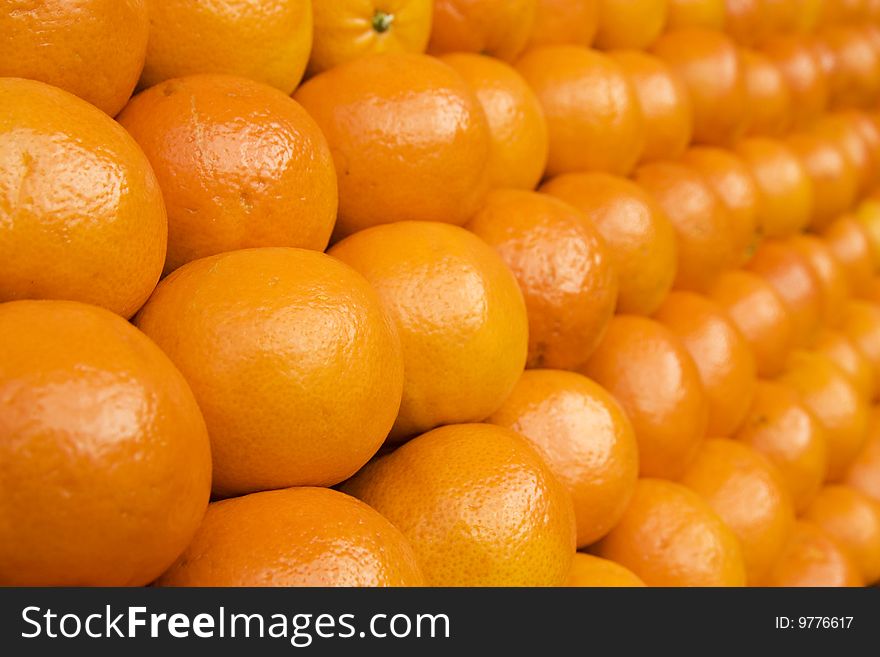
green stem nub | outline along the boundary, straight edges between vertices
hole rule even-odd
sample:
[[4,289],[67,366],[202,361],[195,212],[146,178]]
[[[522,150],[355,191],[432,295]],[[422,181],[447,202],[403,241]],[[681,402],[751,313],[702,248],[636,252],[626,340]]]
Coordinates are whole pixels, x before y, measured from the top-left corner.
[[375,31],[379,33],[383,33],[389,30],[394,20],[394,15],[386,13],[380,10],[376,10],[372,22],[372,26]]

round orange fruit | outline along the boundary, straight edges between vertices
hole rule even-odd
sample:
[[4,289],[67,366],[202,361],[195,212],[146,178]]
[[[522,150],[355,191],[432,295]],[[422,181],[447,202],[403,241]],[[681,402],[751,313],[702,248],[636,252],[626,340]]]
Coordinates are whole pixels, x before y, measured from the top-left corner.
[[465,226],[497,251],[516,278],[524,297],[529,323],[529,344],[527,367],[546,367],[562,369],[575,369],[583,365],[600,340],[617,304],[617,274],[610,251],[599,233],[580,211],[561,200],[545,194],[518,190],[496,190],[490,194],[485,205]]
[[367,281],[350,268],[325,254],[294,248],[267,248],[236,251],[193,261],[166,277],[136,318],[137,325],[163,348],[187,378],[204,414],[211,439],[214,469],[213,492],[225,496],[297,485],[333,485],[352,475],[378,450],[396,418],[403,384],[403,363],[400,344],[393,325]]
[[568,45],[536,47],[521,57],[515,66],[535,92],[543,108],[549,130],[549,155],[546,174],[551,175],[576,171],[604,171],[620,175],[629,173],[641,155],[645,140],[644,118],[637,95],[622,66],[609,56],[586,48]]
[[363,274],[378,294],[385,309],[396,325],[402,342],[405,377],[400,411],[391,433],[391,439],[401,439],[444,424],[481,421],[497,409],[512,390],[525,367],[528,345],[528,321],[524,299],[513,274],[493,248],[465,229],[446,224],[423,222],[399,222],[362,231],[335,245],[330,253]]
[[814,523],[798,520],[795,525],[788,542],[776,562],[761,583],[763,586],[780,587],[859,587],[865,585],[862,576],[853,560],[836,540]]
[[574,557],[567,584],[568,587],[623,587],[627,588],[644,587],[644,582],[630,570],[612,561],[589,554],[578,552]]
[[205,423],[186,381],[159,348],[122,318],[102,308],[70,301],[18,301],[0,304],[0,513],[0,583],[4,586],[142,586],[154,581],[177,557],[194,535],[207,505],[211,482],[211,456]]
[[633,499],[620,523],[596,546],[595,551],[598,556],[611,560],[629,569],[649,586],[745,586],[746,574],[742,553],[738,539],[700,496],[680,484],[658,479],[643,479],[638,482]]
[[440,221],[461,225],[480,207],[488,190],[488,168],[491,140],[485,113],[465,80],[454,69],[434,58],[418,54],[389,53],[366,56],[321,73],[302,85],[294,96],[316,121],[327,139],[334,161],[338,180],[339,208],[334,236],[339,238],[371,226],[403,220]]
[[324,251],[329,241],[337,211],[337,185],[331,152],[319,128],[300,105],[273,87],[242,78],[217,75],[199,75],[165,81],[134,97],[118,118],[142,148],[156,173],[168,213],[168,249],[165,273],[196,259],[238,249],[271,246],[290,246]]
[[649,315],[655,311],[672,286],[677,269],[677,249],[675,232],[671,223],[659,204],[642,188],[630,180],[604,173],[577,173],[560,175],[541,186],[541,191],[559,198],[571,204],[586,215],[590,222],[598,229],[609,248],[608,252],[618,273],[618,301],[617,308],[618,312]]
[[424,578],[413,550],[401,532],[382,516],[362,502],[340,492],[323,488],[302,487],[260,492],[212,503],[192,541],[179,559],[158,581],[158,586],[215,587],[297,587],[391,587],[424,586]]
[[705,435],[708,424],[709,402],[698,371],[690,355],[677,337],[668,329],[656,321],[638,316],[618,315],[611,320],[605,336],[587,364],[581,371],[611,393],[621,405],[633,424],[639,449],[640,475],[652,477],[675,478],[682,474],[696,454]]
[[547,45],[562,45],[567,44],[589,47],[593,42],[598,28],[600,0],[537,0],[533,27],[528,46],[533,47]]
[[147,300],[161,274],[167,243],[167,221],[161,191],[147,159],[127,132],[98,109],[64,91],[36,81],[0,78],[0,302],[28,298],[70,299],[102,306],[128,318]]
[[792,100],[787,84],[780,70],[769,57],[758,51],[741,48],[740,56],[743,67],[746,95],[748,102],[748,119],[745,134],[752,136],[764,136],[779,137],[787,131],[791,122]]
[[569,494],[524,437],[508,429],[486,424],[448,425],[419,436],[389,454],[371,462],[342,488],[367,503],[397,526],[410,541],[430,586],[560,586],[566,583],[575,550],[575,519]]
[[617,401],[596,383],[576,373],[557,370],[527,370],[504,404],[488,418],[487,422],[512,429],[528,439],[572,497],[577,527],[577,545],[584,548],[602,538],[621,518],[631,497],[638,475],[638,449],[632,425]]
[[666,24],[668,9],[668,0],[599,0],[599,16],[598,29],[595,40],[596,47],[603,49],[629,48],[636,49],[644,49],[651,45],[662,32]]
[[486,114],[491,141],[489,164],[489,181],[492,188],[534,189],[542,178],[548,159],[549,141],[547,124],[539,101],[524,79],[509,65],[486,56],[467,53],[444,55],[441,60],[459,72],[472,89]]
[[869,423],[868,438],[862,450],[849,466],[842,481],[872,499],[876,503],[880,504],[880,407],[875,405],[871,408]]
[[538,0],[508,0],[501,2],[494,0],[434,0],[432,26],[428,50],[434,55],[452,52],[472,52],[485,54],[507,61],[513,61],[525,48],[531,35],[537,11]]

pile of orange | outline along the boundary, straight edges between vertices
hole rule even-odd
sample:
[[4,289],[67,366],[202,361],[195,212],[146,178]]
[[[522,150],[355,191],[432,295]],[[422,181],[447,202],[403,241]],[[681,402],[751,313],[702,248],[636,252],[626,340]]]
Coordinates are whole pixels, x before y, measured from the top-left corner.
[[0,585],[647,586],[860,586],[880,579],[880,3],[858,0],[401,0],[397,2],[265,0],[243,11],[229,3],[140,0],[60,0],[23,10],[15,0],[0,0]]

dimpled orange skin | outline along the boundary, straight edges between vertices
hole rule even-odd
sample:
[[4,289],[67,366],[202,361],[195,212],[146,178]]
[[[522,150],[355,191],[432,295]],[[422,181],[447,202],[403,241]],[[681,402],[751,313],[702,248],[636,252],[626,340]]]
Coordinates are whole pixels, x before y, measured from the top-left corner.
[[575,551],[575,520],[569,495],[525,438],[507,428],[484,424],[466,424],[441,427],[415,438],[388,455],[371,462],[343,486],[343,490],[366,502],[398,527],[412,544],[429,586],[564,586]]
[[698,28],[688,28],[665,34],[654,44],[651,51],[665,61],[681,77],[690,94],[694,115],[694,142],[707,144],[724,144],[735,140],[746,126],[746,89],[743,69],[736,44],[722,33]]
[[0,586],[141,586],[150,583],[170,565],[191,539],[207,506],[211,479],[211,457],[205,424],[187,383],[160,349],[122,318],[95,306],[65,301],[20,301],[0,304],[0,549]]
[[842,482],[854,488],[870,498],[880,505],[880,408],[873,406],[870,413],[868,438],[862,450],[848,468],[843,478]]
[[726,525],[733,531],[740,540],[749,585],[758,583],[775,561],[789,538],[795,519],[794,509],[786,486],[773,465],[759,453],[744,443],[716,437],[705,442],[696,459],[679,482],[702,496]]
[[117,118],[141,146],[157,175],[168,213],[169,233],[165,273],[196,259],[238,249],[266,246],[290,246],[324,251],[334,226],[337,207],[336,176],[330,151],[320,129],[300,105],[273,87],[245,79],[218,75],[198,75],[166,81],[136,96]]
[[639,448],[640,476],[674,478],[681,476],[696,454],[707,430],[709,403],[699,373],[692,359],[677,337],[663,325],[651,319],[628,315],[617,315],[612,320],[604,338],[582,372],[610,392],[622,406],[633,424]]
[[643,479],[638,482],[633,499],[620,523],[593,549],[598,556],[611,560],[629,569],[644,581],[647,586],[745,586],[746,573],[741,549],[737,538],[699,495],[678,483],[656,479]]
[[784,303],[790,314],[793,326],[793,342],[795,346],[805,347],[811,345],[820,327],[822,311],[822,287],[808,260],[786,242],[777,240],[766,240],[761,245],[748,265],[749,270],[759,275],[772,286]]
[[568,587],[617,587],[632,588],[645,587],[644,582],[628,569],[612,561],[589,554],[578,552],[574,557],[567,584]]
[[758,221],[760,201],[760,193],[756,183],[749,169],[743,160],[730,150],[711,147],[694,147],[687,150],[682,157],[682,162],[697,171],[726,207],[731,218],[734,245],[737,254],[736,263],[741,264],[747,262],[751,257],[760,239]]
[[159,185],[147,159],[132,138],[117,124],[94,107],[68,93],[39,82],[9,78],[0,80],[0,302],[28,298],[68,299],[99,305],[128,318],[135,313],[151,293],[161,274],[167,242],[167,219]]
[[334,159],[339,185],[339,211],[334,235],[337,239],[371,226],[403,220],[439,221],[462,225],[481,205],[488,190],[488,168],[491,140],[485,113],[464,79],[449,66],[429,56],[414,54],[369,55],[319,74],[301,86],[294,96],[314,118],[327,138]]
[[693,359],[705,388],[709,406],[709,419],[707,433],[717,437],[729,436],[740,426],[751,404],[757,380],[755,358],[747,342],[719,305],[703,296],[693,293],[676,291],[669,295],[654,316],[678,337]]
[[490,194],[485,205],[465,227],[495,249],[516,278],[525,301],[529,324],[527,368],[548,367],[560,369],[576,369],[584,364],[602,337],[617,303],[618,278],[610,251],[599,233],[580,211],[555,197],[539,193],[516,190],[496,190]]
[[546,182],[541,188],[542,192],[555,196],[571,204],[585,214],[598,229],[609,248],[609,252],[618,273],[618,312],[649,315],[654,312],[670,289],[674,280],[677,266],[677,248],[674,228],[657,202],[642,188],[630,180],[604,173],[562,174]]
[[870,284],[875,272],[873,252],[867,232],[862,224],[852,215],[843,215],[830,224],[822,233],[822,237],[832,254],[842,266],[848,281],[850,289],[854,295],[858,295],[865,291]]
[[188,380],[204,414],[211,438],[214,468],[213,493],[224,496],[297,485],[333,485],[352,475],[373,455],[385,439],[397,413],[403,381],[403,365],[399,340],[374,291],[357,272],[325,254],[290,247],[241,250],[193,261],[164,279],[136,319],[137,325],[166,351]]
[[771,138],[753,137],[739,142],[734,149],[736,154],[744,160],[752,174],[759,190],[758,223],[762,234],[769,238],[790,236],[806,228],[812,218],[814,209],[814,195],[811,180],[807,170],[794,151],[785,142]]
[[660,59],[647,53],[633,50],[613,51],[609,54],[624,70],[635,90],[644,117],[645,131],[645,143],[640,162],[666,158],[674,159],[682,154],[691,140],[693,128],[693,112],[687,89],[679,77]]
[[312,2],[314,31],[312,47],[306,73],[310,76],[368,54],[387,52],[402,52],[421,53],[425,51],[431,31],[433,4],[430,0],[337,0],[333,2]]
[[835,327],[839,325],[842,319],[845,307],[849,300],[850,295],[849,286],[845,271],[822,239],[815,235],[809,234],[797,234],[788,243],[791,248],[805,258],[821,288],[821,315],[822,323],[829,327]]
[[778,587],[864,587],[864,580],[855,563],[837,541],[814,523],[797,520],[788,542],[776,562],[761,583],[763,586]]
[[726,14],[725,0],[668,0],[668,10],[666,31],[689,27],[700,27],[720,31],[724,30]]
[[16,77],[42,81],[65,90],[87,101],[112,116],[122,108],[135,88],[146,54],[149,26],[146,0],[50,0],[37,3],[4,2],[0,15],[0,77]]
[[147,88],[165,80],[194,74],[211,73],[241,76],[268,84],[287,94],[294,90],[303,76],[311,51],[313,26],[312,3],[307,0],[246,0],[238,2],[193,2],[189,0],[163,0],[159,2],[148,2],[150,27],[146,59],[140,82],[141,88]]
[[789,89],[780,71],[768,57],[760,52],[748,49],[740,49],[740,57],[743,67],[748,105],[748,119],[745,134],[752,136],[768,136],[779,137],[787,131],[791,121],[792,101]]
[[827,468],[827,447],[824,429],[799,399],[797,393],[788,386],[774,381],[760,380],[757,384],[752,406],[734,438],[756,450],[775,466],[788,492],[796,512],[803,512],[815,497],[822,485]]
[[880,393],[880,307],[872,303],[863,301],[851,301],[845,308],[840,328],[871,364],[874,372],[874,379],[878,384],[875,388],[875,393]]
[[513,61],[525,48],[531,35],[537,11],[537,0],[434,0],[433,22],[428,51],[434,55],[460,51],[482,53],[507,61]]
[[402,344],[405,372],[403,399],[390,439],[400,439],[445,424],[481,421],[497,409],[513,388],[525,367],[528,345],[528,321],[524,299],[513,274],[492,247],[464,229],[444,224],[421,222],[400,222],[363,231],[335,245],[329,252],[364,275],[378,293],[384,307],[397,326]]
[[841,332],[825,328],[819,335],[813,348],[817,352],[826,356],[846,374],[861,396],[867,400],[872,400],[875,395],[874,371],[870,361],[860,352],[851,339]]
[[804,515],[804,519],[815,523],[837,541],[853,560],[864,578],[865,583],[872,584],[880,580],[880,506],[869,498],[855,489],[845,485],[830,485],[824,487]]
[[424,578],[414,553],[405,537],[391,523],[365,504],[349,496],[331,489],[304,487],[261,492],[211,503],[194,539],[177,561],[157,582],[158,586],[243,587],[403,587],[424,585]]
[[859,177],[844,153],[833,141],[815,134],[802,132],[790,136],[786,142],[799,159],[812,184],[813,194],[813,203],[811,219],[809,225],[813,230],[821,230],[839,215],[849,209],[855,201],[859,185]]
[[548,124],[550,148],[546,174],[550,176],[574,171],[603,171],[620,175],[627,175],[639,159],[645,143],[644,119],[637,95],[623,68],[609,56],[583,47],[561,45],[533,48],[517,61],[516,67],[538,96]]
[[770,284],[754,273],[740,270],[733,270],[723,273],[708,291],[707,295],[724,309],[752,349],[756,359],[758,375],[766,377],[776,375],[782,370],[793,344],[794,330],[791,315],[782,299]]
[[572,497],[577,525],[577,545],[584,548],[602,538],[621,518],[631,497],[638,475],[638,449],[632,425],[617,401],[596,383],[576,373],[557,370],[527,370],[504,404],[488,418],[487,422],[509,428],[524,436],[541,456]]
[[534,189],[542,177],[548,157],[549,143],[547,123],[538,99],[523,78],[509,65],[489,57],[470,53],[459,53],[442,56],[441,60],[456,70],[469,84],[486,114],[491,140],[489,164],[489,181],[492,188]]
[[595,43],[596,47],[603,49],[629,48],[636,49],[644,49],[651,45],[662,32],[666,24],[668,7],[667,0],[599,0],[599,20]]
[[840,481],[850,463],[857,457],[867,440],[869,412],[868,401],[861,396],[857,388],[840,368],[827,355],[811,351],[796,351],[791,357],[788,367],[778,380],[796,391],[802,402],[816,418],[825,430],[828,452],[828,465],[825,481],[833,482]]
[[600,0],[537,0],[534,23],[528,47],[569,44],[589,47],[593,42],[598,28]]
[[825,111],[828,103],[828,81],[820,61],[808,38],[800,35],[781,35],[772,39],[762,47],[762,52],[771,59],[780,71],[787,84],[791,99],[792,119],[795,126],[805,126]]
[[671,221],[676,234],[678,261],[674,287],[678,289],[702,291],[710,287],[724,270],[735,265],[740,255],[737,251],[738,246],[732,238],[733,232],[732,217],[726,207],[699,173],[684,164],[666,161],[644,164],[635,171],[633,179],[654,197]]

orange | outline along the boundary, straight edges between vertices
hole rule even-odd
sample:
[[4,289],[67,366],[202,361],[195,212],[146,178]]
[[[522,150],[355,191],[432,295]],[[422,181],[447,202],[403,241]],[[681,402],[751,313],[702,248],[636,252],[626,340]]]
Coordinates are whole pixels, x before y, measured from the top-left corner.
[[802,513],[812,501],[822,485],[827,468],[827,447],[824,429],[799,399],[797,394],[788,386],[777,382],[761,380],[757,383],[753,402],[747,416],[734,438],[748,445],[763,455],[773,464],[787,489],[795,510]]
[[697,457],[680,481],[704,498],[724,523],[728,525],[740,540],[749,584],[756,584],[766,574],[783,549],[793,528],[795,516],[791,500],[784,482],[775,467],[759,453],[741,442],[716,437],[705,442]]
[[798,133],[789,137],[786,142],[789,148],[797,155],[811,183],[813,194],[813,201],[810,225],[814,230],[820,230],[826,226],[840,214],[848,210],[854,202],[859,188],[859,176],[841,149],[830,139],[811,133]]
[[720,144],[732,142],[744,130],[747,117],[747,102],[744,72],[737,48],[733,41],[720,32],[696,28],[687,28],[663,35],[653,46],[652,52],[665,61],[682,79],[689,92],[694,112],[694,140],[699,143]]
[[823,329],[814,346],[815,351],[826,356],[846,374],[861,396],[867,400],[873,399],[875,394],[875,386],[873,366],[855,345],[852,340],[843,333],[835,330]]
[[862,201],[855,210],[854,214],[857,221],[861,224],[870,243],[873,259],[874,269],[875,273],[880,272],[880,199],[876,198],[869,198]]
[[799,234],[790,239],[789,243],[790,247],[804,258],[813,272],[820,287],[821,305],[821,321],[827,326],[839,326],[846,305],[849,299],[849,284],[844,270],[822,239],[814,235],[808,234]]
[[203,73],[238,75],[271,85],[288,94],[294,90],[303,76],[312,46],[313,22],[312,3],[307,0],[263,0],[246,4],[222,2],[196,3],[186,0],[163,0],[159,2],[148,2],[150,28],[146,59],[140,83],[142,87],[149,87],[168,79]]
[[840,264],[844,271],[848,281],[850,289],[856,295],[861,294],[870,284],[875,272],[873,249],[867,232],[863,225],[852,215],[845,215],[838,218],[823,231],[822,237],[832,254]]
[[140,145],[155,170],[168,212],[169,234],[165,273],[192,260],[238,249],[266,246],[290,246],[324,251],[334,226],[337,207],[337,183],[331,153],[318,126],[298,103],[268,85],[230,76],[200,75],[166,81],[136,96],[119,116],[119,120]]
[[576,373],[556,370],[530,370],[525,372],[504,404],[488,418],[487,422],[509,428],[526,437],[571,495],[573,502],[577,528],[577,545],[584,548],[602,538],[621,518],[630,500],[638,475],[638,449],[632,425],[617,401],[596,383]]
[[779,137],[786,132],[791,122],[792,106],[792,98],[785,80],[779,68],[775,66],[771,59],[759,51],[740,49],[740,57],[743,68],[748,108],[746,135]]
[[738,263],[745,263],[750,259],[760,239],[758,221],[760,198],[760,191],[745,161],[730,150],[711,147],[693,147],[686,151],[681,161],[697,171],[726,207],[731,217],[732,229],[731,237],[738,255],[734,260]]
[[808,37],[797,35],[776,36],[762,47],[762,52],[770,58],[780,71],[788,87],[791,99],[792,119],[795,125],[802,126],[806,125],[825,111],[829,98],[828,81],[820,60]]
[[530,47],[549,45],[571,44],[589,47],[593,42],[598,28],[600,0],[537,0],[533,27],[529,42]]
[[699,173],[681,163],[665,161],[641,165],[634,174],[634,180],[654,197],[671,221],[675,230],[677,242],[678,262],[674,288],[701,291],[711,286],[723,270],[735,265],[741,254],[737,249],[742,246],[734,240],[733,218],[726,207]]
[[390,430],[398,409],[403,379],[401,348],[393,326],[367,282],[353,270],[324,254],[293,248],[267,248],[236,251],[191,262],[164,279],[136,319],[137,326],[161,346],[187,378],[203,412],[211,438],[214,469],[213,492],[225,496],[296,485],[333,485],[353,474],[376,452]]
[[0,583],[4,586],[100,586],[147,585],[167,568],[190,541],[207,506],[211,477],[211,458],[204,420],[185,380],[159,348],[126,321],[104,309],[69,301],[19,301],[0,304],[0,549]]
[[579,552],[574,555],[567,585],[569,587],[598,587],[607,588],[612,587],[635,588],[645,587],[644,582],[630,570],[612,561],[585,553]]
[[560,586],[566,583],[575,549],[575,523],[570,496],[524,437],[506,428],[484,424],[444,426],[417,437],[390,454],[373,461],[345,484],[344,490],[366,502],[398,527],[411,543],[430,586]]
[[445,424],[481,421],[501,405],[523,372],[528,348],[528,321],[524,302],[515,277],[498,254],[487,244],[464,229],[445,224],[421,222],[402,222],[365,230],[337,244],[329,253],[363,274],[377,292],[386,311],[397,326],[403,349],[405,374],[402,405],[390,437],[399,439]]
[[638,482],[633,499],[621,521],[596,548],[596,553],[629,569],[650,586],[744,586],[746,581],[745,567],[739,542],[734,534],[699,495],[679,484],[657,479],[643,479]]
[[549,148],[547,123],[538,99],[522,77],[511,66],[492,58],[475,54],[462,53],[443,56],[441,60],[458,71],[470,86],[486,114],[491,142],[488,167],[490,185],[494,188],[508,188],[534,189],[542,177],[547,161]]
[[4,2],[0,17],[0,77],[16,77],[42,81],[65,90],[87,101],[112,116],[122,108],[134,90],[146,56],[149,29],[147,0],[53,0],[35,3]]
[[709,407],[708,434],[717,437],[729,436],[740,426],[751,404],[757,380],[755,358],[747,342],[719,305],[703,296],[688,292],[673,292],[666,299],[654,317],[668,328],[678,337],[693,359],[705,389]]
[[748,265],[749,270],[764,278],[775,290],[784,303],[790,314],[793,326],[793,343],[797,346],[809,346],[814,340],[820,324],[822,315],[822,287],[818,278],[807,259],[786,241],[768,240],[763,242]]
[[613,318],[604,338],[582,372],[610,392],[622,406],[633,425],[638,443],[641,476],[675,478],[682,474],[695,456],[706,433],[709,403],[696,366],[681,341],[668,329],[656,321],[638,316],[618,315]]
[[583,365],[601,338],[617,302],[617,276],[611,253],[596,228],[575,208],[552,196],[519,190],[496,190],[490,194],[485,205],[465,227],[495,249],[516,277],[525,300],[529,324],[529,345],[527,366],[573,369]]
[[516,67],[536,93],[545,113],[549,132],[549,156],[546,173],[551,176],[566,172],[595,170],[624,175],[630,172],[642,153],[645,140],[644,120],[637,94],[622,66],[609,56],[583,47],[561,45],[539,47],[529,51],[517,62]]
[[636,92],[644,118],[645,128],[645,143],[641,158],[641,162],[666,158],[674,159],[682,154],[691,140],[693,127],[693,113],[687,89],[680,78],[659,58],[644,52],[632,50],[625,50],[608,53],[624,69]]
[[873,406],[870,415],[868,440],[860,453],[849,466],[842,481],[865,495],[880,505],[880,408]]
[[847,305],[842,316],[841,329],[871,364],[874,372],[875,388],[875,393],[880,392],[877,388],[880,387],[880,307],[869,302],[859,301],[852,301]]
[[720,31],[724,30],[726,14],[725,0],[668,0],[668,12],[666,28],[669,32],[676,29],[691,27],[700,27]]
[[158,586],[217,587],[311,586],[326,587],[381,587],[424,586],[424,578],[413,550],[404,536],[391,523],[365,504],[347,495],[330,489],[305,487],[262,492],[212,503],[194,538],[180,558],[158,581]]
[[434,0],[433,22],[428,49],[433,55],[457,51],[481,53],[512,62],[525,48],[531,35],[537,11],[537,0]]
[[725,18],[725,29],[737,42],[747,45],[753,45],[767,37],[766,29],[762,24],[764,9],[764,0],[725,0],[726,13]]
[[464,79],[449,66],[433,58],[416,54],[379,54],[358,59],[315,76],[299,88],[294,96],[316,120],[327,139],[334,159],[339,185],[339,211],[335,233],[339,238],[374,225],[403,220],[442,221],[461,225],[481,206],[488,188],[488,169],[491,141],[485,113]]
[[791,315],[785,303],[772,286],[759,276],[748,271],[734,270],[722,274],[713,286],[708,290],[707,295],[724,309],[734,324],[749,344],[755,356],[759,376],[773,376],[779,373],[784,366],[794,340],[794,327]]
[[777,561],[760,584],[765,586],[780,587],[856,587],[863,586],[863,578],[856,565],[839,543],[814,523],[797,520],[790,538]]
[[595,43],[598,48],[607,49],[623,48],[644,49],[651,45],[663,31],[667,18],[668,4],[667,0],[599,0],[599,20]]
[[867,584],[874,584],[880,577],[880,506],[869,498],[851,487],[843,485],[831,485],[822,489],[816,499],[804,515],[804,519],[815,523],[837,541],[853,560]]
[[846,113],[834,113],[825,115],[813,125],[811,129],[818,134],[828,137],[835,141],[850,161],[858,176],[861,192],[867,191],[874,185],[880,166],[880,159],[871,149],[877,145],[865,140],[865,132],[860,126],[860,122],[854,119],[852,114]]
[[422,53],[426,49],[431,31],[433,3],[429,0],[337,0],[333,2],[313,2],[313,42],[307,68],[307,75],[313,75],[368,54],[388,52]]
[[9,78],[0,80],[0,302],[26,298],[56,298],[80,301],[103,306],[127,318],[136,312],[151,293],[161,274],[167,243],[167,220],[159,186],[148,162],[135,142],[121,127],[96,108],[66,92],[38,82]]
[[791,387],[799,396],[802,402],[816,418],[825,431],[827,444],[828,464],[826,477],[827,481],[840,481],[847,467],[857,456],[866,442],[869,410],[867,401],[843,371],[827,356],[819,352],[797,351],[792,356],[787,370],[779,377],[779,381]]
[[747,163],[759,190],[758,223],[764,237],[783,237],[795,234],[807,226],[814,212],[814,194],[809,173],[793,149],[782,141],[770,138],[752,137],[738,143],[734,151]]
[[653,313],[671,288],[677,268],[677,250],[675,232],[668,218],[655,200],[639,186],[630,180],[602,173],[583,173],[579,174],[565,174],[550,180],[541,187],[541,191],[557,197],[571,204],[584,213],[601,234],[609,248],[609,254],[618,273],[619,289],[617,310],[624,313],[647,314]]
[[833,70],[829,78],[829,91],[832,107],[864,107],[876,102],[880,91],[880,53],[866,32],[858,26],[835,26],[825,28],[819,36],[824,46],[830,49],[834,62]]

